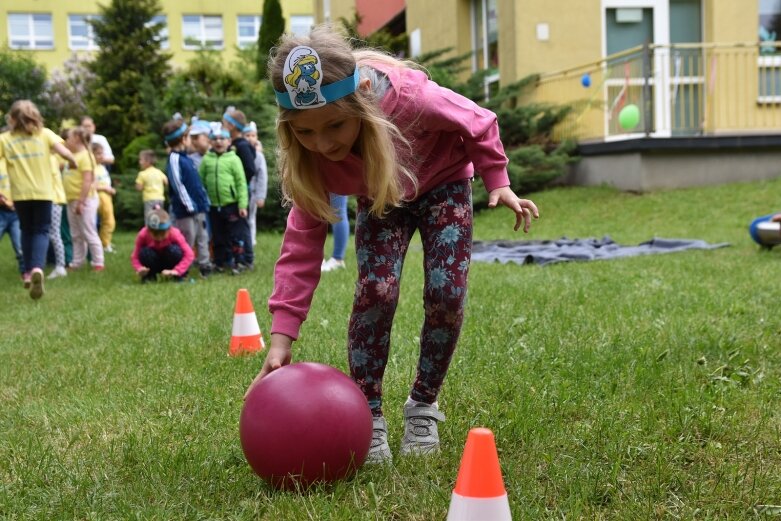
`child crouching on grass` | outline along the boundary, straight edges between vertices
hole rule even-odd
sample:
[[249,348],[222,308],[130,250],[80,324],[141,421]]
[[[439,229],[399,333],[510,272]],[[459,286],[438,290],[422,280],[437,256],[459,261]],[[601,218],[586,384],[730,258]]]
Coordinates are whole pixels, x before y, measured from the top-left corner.
[[178,281],[182,281],[194,259],[194,253],[180,231],[172,226],[168,213],[161,209],[155,208],[149,212],[145,227],[141,229],[136,238],[134,249],[131,256],[131,261],[134,269],[143,283],[156,280],[158,274],[165,278],[170,278]]

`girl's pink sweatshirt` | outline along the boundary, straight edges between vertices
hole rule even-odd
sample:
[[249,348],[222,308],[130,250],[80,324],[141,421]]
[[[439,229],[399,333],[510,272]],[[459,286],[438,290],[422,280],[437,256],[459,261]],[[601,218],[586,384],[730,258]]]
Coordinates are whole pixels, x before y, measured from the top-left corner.
[[[412,170],[418,181],[418,194],[423,194],[443,184],[473,177],[475,171],[481,176],[488,191],[511,185],[506,169],[507,159],[500,139],[496,115],[464,97],[429,80],[424,72],[407,68],[396,68],[373,61],[370,66],[387,75],[390,84],[381,103],[382,110],[400,129],[413,147]],[[309,310],[314,292],[320,278],[320,267],[329,224],[294,207],[289,213],[280,256],[275,267],[275,286],[269,301],[269,309],[273,316],[271,333],[281,333],[296,339]],[[318,168],[325,179],[327,191],[342,195],[366,196],[362,159],[352,153],[337,163],[317,154]],[[407,195],[412,201],[416,198],[410,187]]]

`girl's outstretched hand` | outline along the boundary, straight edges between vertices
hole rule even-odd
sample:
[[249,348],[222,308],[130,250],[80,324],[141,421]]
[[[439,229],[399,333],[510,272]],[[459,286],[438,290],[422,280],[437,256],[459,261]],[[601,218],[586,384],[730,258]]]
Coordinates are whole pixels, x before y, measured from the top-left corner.
[[533,201],[519,198],[510,187],[502,187],[492,190],[489,194],[488,206],[493,209],[499,204],[506,206],[516,213],[516,223],[513,230],[517,231],[523,222],[523,231],[528,234],[531,224],[531,218],[539,219],[539,211]]
[[264,363],[260,372],[255,378],[246,391],[244,397],[246,398],[252,388],[263,378],[271,372],[281,367],[290,363],[292,358],[291,352],[293,339],[285,335],[276,333],[271,335],[270,345]]

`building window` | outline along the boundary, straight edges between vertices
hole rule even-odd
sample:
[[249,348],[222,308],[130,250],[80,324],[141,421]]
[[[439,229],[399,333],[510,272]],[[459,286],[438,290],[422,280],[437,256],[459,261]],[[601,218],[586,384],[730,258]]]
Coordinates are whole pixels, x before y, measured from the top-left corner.
[[101,18],[96,15],[68,15],[69,39],[69,46],[71,50],[86,50],[90,51],[97,50],[98,46],[95,40],[94,30],[90,22],[92,20],[98,20]]
[[9,41],[11,49],[53,49],[53,35],[52,18],[51,14],[27,13],[14,13],[8,15]]
[[781,0],[759,0],[759,26],[758,33],[760,44],[760,53],[763,55],[771,55],[779,53],[775,43],[781,41]]
[[758,32],[759,40],[758,76],[758,103],[781,103],[781,55],[780,48],[776,46],[781,39],[781,0],[759,0],[759,28]]
[[195,50],[202,48],[222,49],[224,44],[223,35],[222,16],[184,15],[182,19],[183,43],[184,50]]
[[249,47],[257,42],[261,23],[261,16],[243,15],[237,16],[238,30],[238,41],[237,41],[239,48],[245,48]]
[[472,40],[474,52],[472,63],[473,72],[486,71],[485,84],[486,99],[498,89],[499,79],[498,35],[497,16],[497,0],[472,0]]
[[314,17],[310,15],[291,15],[290,22],[291,32],[297,36],[303,36],[308,35],[311,29],[314,24]]
[[166,49],[170,48],[169,37],[167,22],[167,17],[164,15],[158,15],[153,17],[151,21],[146,25],[148,26],[159,25],[160,27],[157,36],[158,41],[160,41],[161,49]]

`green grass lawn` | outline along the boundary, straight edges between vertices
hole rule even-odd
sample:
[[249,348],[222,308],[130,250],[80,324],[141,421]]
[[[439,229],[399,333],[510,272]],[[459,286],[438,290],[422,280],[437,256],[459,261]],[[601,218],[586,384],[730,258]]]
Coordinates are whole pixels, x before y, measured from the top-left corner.
[[[397,457],[392,468],[362,468],[353,480],[298,493],[273,491],[251,472],[240,449],[238,423],[244,390],[260,368],[262,356],[235,359],[227,357],[236,289],[248,288],[265,332],[271,323],[265,304],[272,289],[272,267],[281,242],[279,234],[260,235],[256,272],[238,277],[221,276],[180,284],[138,285],[128,261],[133,235],[118,234],[119,253],[109,256],[105,273],[80,272],[47,284],[46,297],[35,303],[22,291],[7,238],[0,242],[0,278],[3,290],[0,339],[0,519],[106,519],[444,520],[468,429],[480,425],[494,430],[514,519],[739,519],[764,517],[781,504],[781,310],[779,302],[781,251],[760,252],[746,233],[751,218],[780,209],[781,180],[637,195],[601,188],[559,188],[532,196],[543,214],[529,236],[512,232],[513,219],[506,209],[484,212],[476,218],[475,239],[610,237],[620,244],[636,244],[655,236],[730,241],[729,248],[544,267],[473,263],[467,315],[458,350],[439,401],[447,420],[441,427],[443,453],[424,461]],[[385,407],[394,453],[402,433],[401,407],[413,379],[421,321],[422,251],[417,241],[408,256],[385,385]],[[325,274],[293,358],[327,363],[346,371],[346,328],[352,301],[353,269]]]

